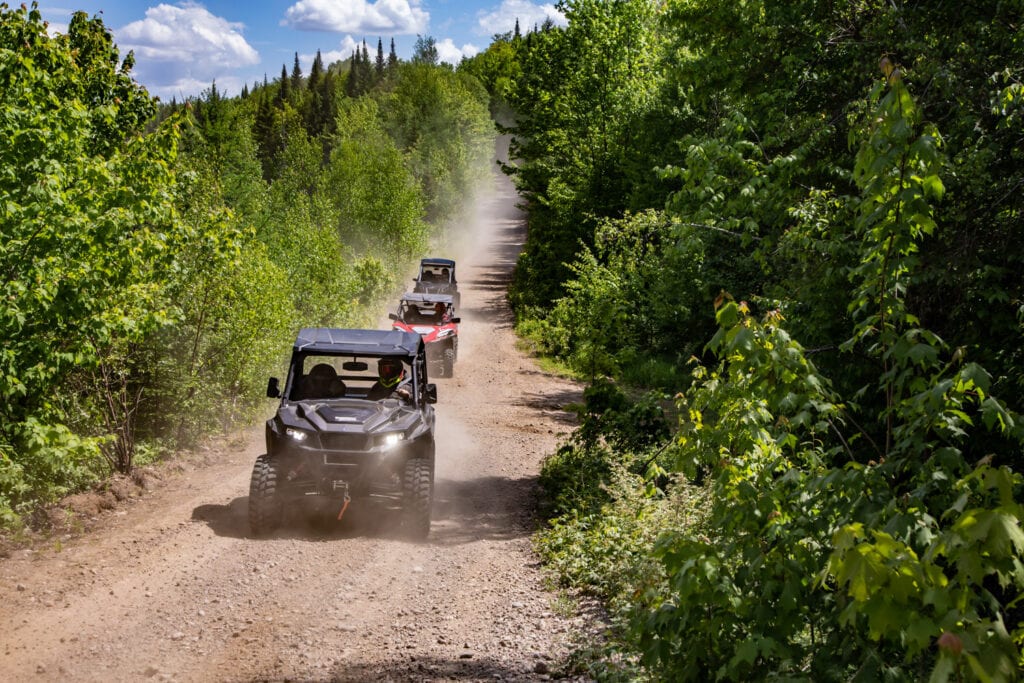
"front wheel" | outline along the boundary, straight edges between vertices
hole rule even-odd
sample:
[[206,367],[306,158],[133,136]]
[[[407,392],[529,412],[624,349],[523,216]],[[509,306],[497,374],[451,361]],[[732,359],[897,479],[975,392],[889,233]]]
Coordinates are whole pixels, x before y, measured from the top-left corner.
[[283,514],[283,506],[278,492],[279,480],[279,463],[266,454],[258,456],[251,477],[249,497],[249,522],[252,533],[257,536],[264,536],[270,534],[280,526]]
[[406,462],[403,474],[402,518],[403,528],[412,538],[423,539],[429,534],[431,523],[431,510],[433,486],[433,471],[432,463],[426,458],[412,458]]
[[455,352],[453,348],[449,347],[444,350],[442,358],[443,363],[442,372],[442,376],[449,378],[453,377],[454,373]]

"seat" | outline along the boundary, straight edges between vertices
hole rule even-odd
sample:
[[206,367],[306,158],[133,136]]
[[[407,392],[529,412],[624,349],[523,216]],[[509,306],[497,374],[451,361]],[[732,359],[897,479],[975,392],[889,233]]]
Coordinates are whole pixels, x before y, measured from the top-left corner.
[[346,388],[344,382],[338,377],[334,368],[326,363],[317,363],[302,380],[300,386],[300,399],[306,400],[311,399],[322,399],[339,398],[345,396]]

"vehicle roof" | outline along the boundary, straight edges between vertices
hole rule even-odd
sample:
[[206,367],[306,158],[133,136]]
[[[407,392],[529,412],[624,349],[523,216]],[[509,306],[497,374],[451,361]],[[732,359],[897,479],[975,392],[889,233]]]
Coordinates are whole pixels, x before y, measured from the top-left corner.
[[430,258],[424,258],[420,260],[421,265],[437,265],[451,267],[455,267],[455,261],[451,259],[435,257]]
[[407,301],[423,303],[446,303],[450,304],[454,301],[452,294],[426,293],[406,292],[401,296],[401,301]]
[[304,328],[299,331],[294,347],[294,351],[311,352],[325,352],[342,355],[404,356],[408,357],[416,355],[423,343],[419,334],[397,330],[340,329],[336,328]]

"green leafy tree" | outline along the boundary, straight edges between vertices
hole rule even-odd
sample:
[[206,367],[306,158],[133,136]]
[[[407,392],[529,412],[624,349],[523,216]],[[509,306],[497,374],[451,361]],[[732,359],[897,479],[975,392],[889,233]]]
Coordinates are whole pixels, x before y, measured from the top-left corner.
[[[612,606],[641,606],[626,637],[643,651],[649,677],[668,680],[807,678],[818,680],[1011,680],[1020,674],[1020,478],[1019,392],[1020,324],[1019,250],[1007,231],[1020,219],[1017,115],[1022,51],[1009,4],[983,1],[963,10],[922,4],[778,2],[727,3],[681,0],[663,4],[649,34],[656,65],[648,105],[635,110],[632,135],[621,143],[620,194],[604,192],[595,202],[579,181],[590,167],[559,148],[560,139],[586,150],[585,114],[559,119],[560,92],[566,53],[582,45],[580,17],[567,12],[569,28],[529,33],[518,56],[516,178],[530,200],[531,241],[520,261],[515,302],[522,329],[541,331],[543,348],[582,366],[590,359],[624,377],[633,359],[673,353],[646,339],[669,339],[683,358],[718,329],[679,408],[683,417],[677,444],[649,461],[710,485],[706,518],[670,508],[675,487],[656,471],[640,488],[658,502],[606,480],[617,497],[602,503],[611,519],[565,515],[550,532],[568,577],[617,594]],[[655,572],[643,547],[622,539],[639,556],[624,575],[645,576],[626,586],[600,573],[624,566],[606,560],[613,537],[643,514],[665,524]],[[638,222],[616,220],[613,210],[663,206],[668,226],[644,248],[607,249],[607,225],[629,246]],[[597,447],[570,461],[584,478],[598,458],[613,473],[631,454]],[[680,296],[661,308],[620,306],[658,288],[647,277],[659,278]],[[873,90],[863,67],[881,59],[887,78]],[[577,83],[603,63],[582,51]],[[584,312],[598,314],[614,333],[605,338]],[[714,298],[719,313],[713,329],[702,313]],[[610,91],[613,107],[633,96]],[[615,150],[616,137],[593,136]],[[635,334],[653,324],[663,335]],[[730,303],[721,288],[749,303]]]
[[656,39],[654,6],[644,0],[610,3],[582,0],[566,3],[567,28],[538,31],[521,58],[521,74],[510,97],[516,120],[510,157],[519,161],[507,170],[511,171],[530,211],[530,235],[519,263],[512,299],[517,306],[547,306],[563,292],[562,285],[570,276],[565,266],[581,244],[591,247],[598,218],[621,216],[626,207],[628,188],[625,163],[642,116],[651,102],[658,82],[656,71],[659,44]]
[[[509,40],[501,39],[492,42],[487,49],[470,58],[464,59],[458,67],[459,72],[470,73],[482,83],[490,95],[490,110],[493,119],[501,125],[510,126],[514,118],[508,101],[514,84],[521,74],[521,68],[516,49]],[[503,161],[510,161],[504,157]]]
[[331,185],[343,189],[332,198],[338,211],[337,224],[340,238],[359,252],[368,252],[374,244],[390,264],[396,265],[421,253],[426,245],[427,227],[424,221],[423,201],[418,184],[405,165],[403,155],[385,131],[378,118],[378,107],[373,100],[362,98],[344,103],[338,117],[336,138],[327,176]]
[[439,63],[439,57],[436,45],[436,41],[433,37],[417,35],[417,39],[414,48],[412,62],[416,64],[422,64],[430,66],[437,66]]
[[[998,455],[971,458],[972,443],[993,434],[1013,450],[1023,443],[1017,416],[991,395],[992,379],[981,367],[952,352],[909,311],[903,292],[920,267],[918,254],[937,229],[934,205],[942,196],[940,136],[921,116],[898,70],[884,60],[885,77],[868,100],[853,177],[861,191],[853,224],[859,266],[849,271],[853,337],[845,344],[879,370],[862,392],[839,393],[785,329],[783,313],[775,309],[756,320],[748,304],[723,296],[716,302],[718,331],[707,345],[719,362],[695,367],[693,386],[677,397],[681,428],[662,463],[692,480],[709,481],[707,514],[667,522],[653,550],[661,571],[652,575],[644,559],[605,561],[605,544],[567,514],[545,542],[560,544],[577,532],[596,563],[637,576],[626,586],[599,577],[586,580],[629,597],[623,610],[632,616],[626,636],[640,650],[649,675],[666,680],[805,678],[816,680],[1012,680],[1017,676],[1022,638],[1014,603],[1024,582],[1019,474],[994,462]],[[550,548],[571,572],[563,545]],[[609,521],[598,528],[606,535],[615,524]]]
[[414,62],[402,65],[397,72],[392,89],[382,97],[381,116],[390,135],[399,147],[408,154],[410,168],[423,189],[427,204],[427,217],[431,222],[440,223],[453,216],[475,184],[483,166],[490,155],[493,126],[487,111],[487,95],[475,78],[453,72],[446,68]]
[[[0,164],[7,171],[0,180],[3,285],[0,327],[4,350],[0,357],[0,392],[4,403],[0,437],[0,514],[9,520],[34,497],[45,498],[66,490],[99,469],[95,460],[102,451],[121,470],[131,467],[131,429],[112,432],[96,425],[76,435],[67,427],[73,398],[57,389],[67,386],[87,386],[90,375],[125,376],[125,357],[136,342],[174,317],[175,309],[162,284],[176,267],[178,253],[192,239],[190,228],[173,215],[174,164],[180,115],[168,120],[153,134],[143,136],[143,126],[155,111],[155,101],[130,79],[131,55],[118,65],[117,51],[102,21],[76,12],[64,36],[49,37],[37,8],[0,11],[0,108],[4,109]],[[81,403],[111,424],[123,424],[113,394],[80,397]]]

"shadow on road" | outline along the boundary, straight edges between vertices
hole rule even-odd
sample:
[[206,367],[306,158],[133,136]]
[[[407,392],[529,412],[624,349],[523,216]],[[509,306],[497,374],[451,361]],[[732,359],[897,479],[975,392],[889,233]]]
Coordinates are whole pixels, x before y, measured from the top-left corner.
[[330,680],[340,683],[371,681],[478,681],[483,680],[528,681],[551,680],[552,676],[547,673],[547,661],[526,659],[515,667],[459,645],[452,645],[452,653],[447,657],[435,655],[411,657],[407,654],[396,649],[394,661],[385,664],[369,662],[356,662],[346,663],[335,668]]
[[465,291],[479,292],[479,296],[471,297],[480,303],[476,305],[462,306],[458,312],[465,321],[491,323],[500,328],[510,327],[513,319],[511,310],[506,300],[506,291],[511,280],[511,275],[521,247],[521,229],[516,222],[512,222],[500,228],[496,231],[490,258],[488,258],[486,268],[477,268],[474,275],[459,281]]
[[505,540],[527,536],[534,530],[534,511],[536,507],[537,477],[514,479],[499,477],[482,477],[466,480],[439,479],[436,484],[432,518],[433,524],[429,542],[438,545],[457,545],[485,540]]
[[[286,511],[281,527],[267,538],[275,539],[288,538],[316,541],[363,537],[389,539],[448,546],[487,540],[504,540],[528,535],[533,530],[532,511],[535,506],[536,478],[512,479],[497,477],[482,477],[463,481],[440,479],[436,480],[432,516],[432,530],[426,541],[411,541],[403,533],[400,523],[400,508],[397,500],[383,498],[370,500],[358,499],[351,504],[339,523],[333,514],[319,513],[296,506]],[[192,512],[191,520],[204,523],[218,536],[237,538],[253,538],[248,524],[248,496],[236,498],[227,504],[206,504],[198,506]]]
[[582,392],[574,388],[556,392],[549,391],[544,393],[524,392],[514,404],[530,408],[542,412],[544,416],[566,426],[574,428],[580,424],[577,415],[569,406],[582,405]]

